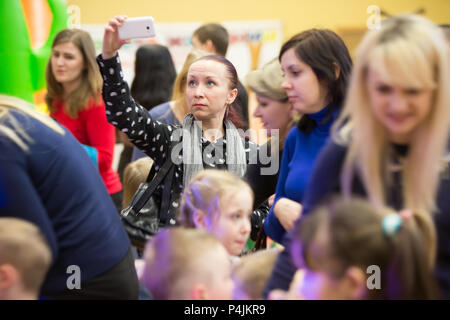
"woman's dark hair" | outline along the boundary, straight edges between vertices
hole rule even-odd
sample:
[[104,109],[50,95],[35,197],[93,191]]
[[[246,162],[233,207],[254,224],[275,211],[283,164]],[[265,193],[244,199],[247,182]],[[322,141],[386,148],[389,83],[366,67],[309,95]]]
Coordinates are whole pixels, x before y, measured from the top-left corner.
[[148,110],[162,103],[169,101],[171,97],[173,86],[176,76],[176,72],[171,55],[167,47],[155,44],[140,46],[136,53],[135,68],[135,76],[131,86],[131,95],[137,102]]
[[[329,97],[334,106],[330,108],[329,113],[324,122],[329,121],[334,110],[340,110],[344,100],[351,72],[352,64],[351,58],[348,50],[344,42],[337,34],[330,30],[322,29],[311,29],[295,35],[282,46],[279,56],[279,61],[287,50],[293,48],[298,58],[311,67],[319,80],[327,85]],[[315,127],[316,123],[307,115],[303,115],[298,124],[298,128],[302,131],[308,133]],[[339,68],[339,74],[337,78],[335,74],[336,64]]]
[[[226,66],[227,74],[230,83],[229,88],[230,90],[234,89],[238,90],[238,82],[239,84],[237,72],[233,64],[227,59],[219,55],[208,55],[200,58],[195,61],[206,60],[212,60],[221,63]],[[226,115],[226,119],[230,120],[234,124],[236,128],[242,128],[243,120],[236,111],[235,106],[238,99],[236,98],[233,103],[228,106],[228,111]],[[238,93],[239,96],[239,90]]]

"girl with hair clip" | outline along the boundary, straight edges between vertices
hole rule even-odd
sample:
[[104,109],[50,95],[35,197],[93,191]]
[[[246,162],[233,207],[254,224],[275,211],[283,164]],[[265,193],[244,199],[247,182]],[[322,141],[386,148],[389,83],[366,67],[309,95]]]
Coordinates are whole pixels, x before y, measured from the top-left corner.
[[[170,97],[160,104],[149,110],[149,113],[152,118],[165,124],[181,125],[185,116],[189,113],[189,108],[187,104],[185,95],[187,75],[190,65],[196,60],[201,57],[208,55],[206,51],[195,49],[188,53],[182,68],[176,77],[173,86],[172,96],[171,101],[168,101]],[[134,148],[132,159],[133,161],[146,156],[144,152],[134,146]],[[133,85],[131,91],[133,96]],[[138,104],[139,100],[137,100]]]
[[[119,58],[117,52],[126,41],[119,39],[118,29],[127,18],[120,16],[111,19],[105,30],[102,53],[97,58],[104,79],[103,96],[106,103],[108,121],[127,134],[131,142],[153,159],[156,175],[168,158],[174,163],[169,209],[160,213],[161,221],[168,225],[175,225],[177,221],[177,212],[182,191],[196,173],[204,169],[212,169],[227,170],[241,177],[244,175],[251,153],[257,151],[257,145],[243,138],[233,122],[236,118],[233,113],[233,104],[237,95],[237,72],[233,65],[224,57],[213,55],[201,57],[191,64],[188,71],[185,92],[185,100],[190,112],[184,117],[182,126],[165,124],[152,118],[147,111],[135,102],[130,95],[127,83],[124,81]],[[153,196],[156,200],[161,199],[163,184],[159,184]]]
[[46,76],[48,93],[45,98],[51,117],[67,128],[81,144],[87,147],[88,152],[96,154],[99,171],[104,183],[118,210],[120,212],[122,197],[122,186],[118,174],[113,168],[113,158],[116,139],[114,127],[108,123],[105,114],[105,106],[101,96],[102,79],[97,67],[95,57],[95,46],[88,32],[78,29],[64,29],[56,35],[52,45],[52,54],[47,66]]
[[276,242],[281,243],[286,232],[292,229],[295,221],[301,214],[304,194],[312,172],[317,156],[327,140],[331,126],[339,114],[344,97],[352,65],[348,50],[343,41],[338,35],[329,30],[311,29],[295,35],[282,46],[279,57],[284,77],[281,87],[285,90],[287,96],[295,111],[303,115],[295,127],[291,129],[285,141],[274,202],[264,223],[265,233]]
[[319,207],[299,222],[294,229],[290,253],[298,270],[290,294],[287,298],[322,300],[338,299],[343,300],[366,299],[388,300],[407,299],[437,299],[437,283],[432,273],[435,259],[436,234],[430,214],[420,210],[404,210],[398,213],[388,209],[377,210],[369,202],[359,199],[334,199]]
[[182,226],[202,229],[218,237],[231,256],[238,256],[242,253],[250,234],[251,229],[250,218],[252,211],[253,192],[247,183],[236,175],[225,171],[213,170],[205,170],[196,174],[183,193],[180,211],[180,218]]
[[[450,248],[449,244],[450,206],[449,144],[450,112],[450,69],[445,38],[441,30],[426,18],[408,14],[386,19],[378,30],[370,30],[365,36],[356,52],[356,61],[343,113],[333,129],[333,136],[320,155],[305,196],[303,214],[306,214],[327,196],[333,193],[339,193],[347,197],[354,195],[366,197],[375,208],[387,205],[397,210],[407,208],[414,211],[421,210],[431,213],[437,230],[437,257],[435,273],[445,298],[450,298]],[[281,253],[267,288],[287,288],[294,272],[288,256]]]

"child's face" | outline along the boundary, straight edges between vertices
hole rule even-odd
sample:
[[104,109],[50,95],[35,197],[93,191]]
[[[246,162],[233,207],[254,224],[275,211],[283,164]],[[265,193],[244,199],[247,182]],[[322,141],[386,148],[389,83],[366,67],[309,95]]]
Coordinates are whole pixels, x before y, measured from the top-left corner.
[[250,191],[245,189],[225,197],[221,201],[221,213],[217,216],[214,219],[208,228],[208,231],[218,237],[230,255],[239,255],[245,246],[251,231],[250,216],[252,212],[252,197]]

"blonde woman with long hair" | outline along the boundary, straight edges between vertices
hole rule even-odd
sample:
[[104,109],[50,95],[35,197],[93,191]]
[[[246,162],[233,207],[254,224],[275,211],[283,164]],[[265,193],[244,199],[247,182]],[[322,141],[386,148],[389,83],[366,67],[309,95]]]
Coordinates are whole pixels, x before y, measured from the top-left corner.
[[[413,15],[403,15],[386,19],[379,30],[371,30],[365,36],[356,53],[356,61],[343,112],[333,128],[333,136],[320,155],[305,196],[304,215],[332,193],[340,193],[348,199],[352,194],[366,197],[375,208],[387,205],[397,210],[406,209],[427,211],[434,220],[437,231],[437,260],[435,270],[444,297],[450,298],[450,268],[447,262],[450,257],[450,228],[450,175],[449,166],[450,154],[448,149],[450,120],[450,69],[445,37],[437,26],[425,18]],[[277,283],[285,286],[292,273],[285,270],[286,277],[279,275],[280,268],[275,270],[270,287],[277,287]],[[282,255],[277,265],[286,264],[287,255]]]
[[[47,299],[138,299],[138,283],[129,239],[100,175],[87,154],[72,135],[50,118],[33,110],[33,106],[23,100],[10,96],[0,95],[0,181],[5,187],[5,201],[0,207],[0,217],[13,217],[26,220],[35,224],[42,232],[51,249],[52,263],[41,288],[40,296]],[[76,274],[80,275],[78,282],[69,280],[71,276]]]

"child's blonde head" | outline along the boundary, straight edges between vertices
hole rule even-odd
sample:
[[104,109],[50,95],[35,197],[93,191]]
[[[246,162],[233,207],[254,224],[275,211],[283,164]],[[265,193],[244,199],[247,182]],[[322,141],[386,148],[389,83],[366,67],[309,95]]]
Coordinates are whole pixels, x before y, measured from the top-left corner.
[[232,275],[234,281],[233,300],[253,300],[262,299],[264,288],[275,264],[278,253],[277,249],[271,249],[267,250],[263,250],[243,256],[233,268]]
[[34,225],[27,221],[15,218],[8,218],[2,217],[0,220],[0,266],[8,264],[14,267],[19,272],[23,289],[32,294],[38,294],[51,263],[52,255],[49,247],[45,239],[38,228]]
[[200,212],[206,216],[211,221],[217,218],[221,211],[221,206],[223,206],[223,199],[230,196],[246,190],[251,196],[250,202],[253,203],[253,192],[247,183],[237,176],[229,172],[221,170],[203,170],[196,174],[185,189],[182,198],[180,213],[181,225],[188,227],[195,227],[194,214]]
[[203,299],[231,299],[232,281],[230,276],[231,270],[231,263],[225,250],[217,238],[199,229],[187,229],[179,227],[164,229],[159,233],[147,244],[144,255],[145,265],[141,280],[156,300]]
[[130,163],[126,167],[124,171],[123,182],[123,192],[122,207],[124,208],[128,206],[133,196],[137,190],[140,184],[145,182],[148,175],[150,171],[153,161],[150,157],[144,157]]

